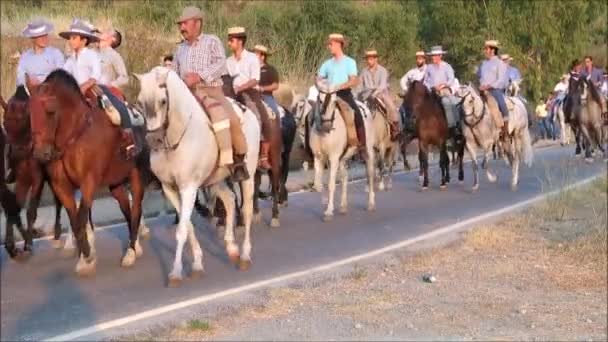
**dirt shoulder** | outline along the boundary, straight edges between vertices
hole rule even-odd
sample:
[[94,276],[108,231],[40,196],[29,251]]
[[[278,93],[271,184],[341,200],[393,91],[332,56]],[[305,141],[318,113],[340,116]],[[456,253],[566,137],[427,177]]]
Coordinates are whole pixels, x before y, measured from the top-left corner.
[[[228,306],[219,313],[198,316],[175,326],[124,338],[154,340],[442,340],[607,340],[607,232],[607,182],[605,178],[579,190],[566,192],[526,211],[506,217],[496,224],[475,227],[447,245],[415,252],[402,251],[353,268],[343,274],[308,280],[289,286],[274,288],[259,294],[255,303]],[[431,274],[437,279],[432,284],[423,280],[424,274]]]

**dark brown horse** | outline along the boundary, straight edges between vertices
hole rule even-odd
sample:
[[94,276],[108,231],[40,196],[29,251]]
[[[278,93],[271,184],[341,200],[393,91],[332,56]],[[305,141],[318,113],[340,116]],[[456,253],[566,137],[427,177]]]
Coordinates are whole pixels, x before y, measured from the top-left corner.
[[[93,240],[93,232],[84,230],[95,193],[100,187],[108,187],[117,201],[128,224],[130,242],[122,262],[122,266],[132,266],[141,248],[137,242],[144,191],[142,175],[135,160],[129,160],[123,155],[121,129],[112,124],[103,110],[94,106],[90,106],[82,94],[74,78],[67,72],[59,69],[52,72],[40,86],[29,87],[32,91],[29,105],[30,113],[34,156],[43,163],[51,179],[52,188],[68,213],[79,251],[80,260],[76,266],[76,272],[80,275],[88,275],[95,271],[96,259]],[[82,198],[78,209],[74,197],[75,189],[81,190]],[[128,195],[127,184],[131,185],[132,201],[131,206]]]
[[[20,207],[18,204],[15,194],[8,189],[5,180],[5,161],[4,152],[6,144],[6,139],[3,131],[0,127],[0,206],[6,217],[6,232],[4,244],[7,252],[11,258],[22,257],[26,257],[31,254],[33,242],[31,234],[23,228],[20,217]],[[24,247],[23,251],[16,248],[14,240],[14,228],[16,225],[24,240]],[[0,96],[0,103],[4,109],[6,104]]]
[[[4,126],[6,130],[6,139],[11,151],[8,162],[16,176],[15,193],[19,206],[23,208],[29,192],[30,198],[27,213],[27,229],[34,238],[42,236],[42,232],[35,230],[33,226],[37,216],[37,211],[45,183],[51,183],[42,165],[33,157],[28,103],[29,97],[24,86],[19,86],[4,108]],[[59,241],[61,233],[60,214],[62,206],[55,196],[55,215],[54,236],[55,240]]]
[[[422,178],[422,190],[428,189],[428,155],[432,146],[438,147],[440,155],[441,183],[440,188],[445,189],[450,181],[449,166],[449,157],[447,151],[447,142],[450,137],[444,110],[440,100],[438,96],[427,89],[421,81],[414,81],[410,86],[405,96],[403,105],[415,116],[415,129],[413,135],[404,131],[401,148],[404,159],[404,163],[407,163],[406,154],[407,145],[414,139],[418,139],[419,153],[420,173]],[[463,140],[454,138],[454,145],[458,155],[459,169],[459,182],[464,180],[463,162],[464,146]],[[410,166],[405,164],[406,168]]]

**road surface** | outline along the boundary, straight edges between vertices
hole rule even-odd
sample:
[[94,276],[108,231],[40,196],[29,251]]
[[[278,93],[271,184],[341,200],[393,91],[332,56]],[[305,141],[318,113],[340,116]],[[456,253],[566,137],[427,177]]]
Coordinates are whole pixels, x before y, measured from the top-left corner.
[[[528,200],[549,190],[606,173],[606,162],[599,160],[589,166],[579,159],[569,158],[572,149],[550,148],[536,151],[535,164],[531,169],[523,168],[518,192],[509,191],[510,170],[501,161],[491,163],[498,168],[499,184],[488,184],[484,175],[480,191],[475,193],[470,192],[471,178],[470,164],[465,167],[465,185],[451,184],[447,191],[438,191],[439,172],[432,170],[431,190],[421,193],[417,181],[417,172],[404,173],[396,176],[393,191],[377,193],[377,211],[370,214],[366,210],[366,195],[363,182],[357,182],[349,187],[349,213],[345,217],[337,214],[332,222],[322,223],[321,193],[301,193],[292,195],[289,208],[282,210],[281,229],[271,229],[264,224],[255,226],[253,232],[253,266],[248,272],[239,272],[229,263],[215,230],[198,217],[194,219],[198,237],[204,250],[206,275],[202,278],[186,280],[179,289],[167,289],[167,275],[172,265],[174,246],[174,230],[170,224],[172,217],[149,222],[152,229],[152,238],[143,244],[144,256],[130,269],[120,269],[119,262],[126,240],[126,228],[120,226],[98,231],[96,237],[98,259],[96,276],[91,279],[79,279],[73,272],[76,260],[63,258],[46,240],[36,243],[36,255],[23,265],[8,259],[3,250],[0,257],[1,291],[1,340],[37,340],[60,336],[81,339],[102,338],[176,320],[195,309],[197,305],[175,310],[165,306],[172,304],[323,265],[428,233],[443,227]],[[110,329],[100,326],[68,336],[62,335],[128,316],[122,322],[113,322]],[[132,316],[145,311],[150,317],[138,320]],[[268,222],[270,214],[265,203],[264,220]],[[188,273],[189,256],[186,252],[185,268]],[[202,305],[215,305],[217,301],[209,301]],[[94,336],[85,333],[99,331]],[[149,310],[165,307],[157,312]]]

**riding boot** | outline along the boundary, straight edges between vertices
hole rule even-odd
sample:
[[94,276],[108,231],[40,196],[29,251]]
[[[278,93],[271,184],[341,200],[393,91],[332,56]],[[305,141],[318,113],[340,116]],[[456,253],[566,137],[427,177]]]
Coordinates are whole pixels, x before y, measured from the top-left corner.
[[232,171],[231,180],[234,182],[241,182],[246,180],[250,178],[245,161],[245,155],[241,154],[234,154],[234,163],[232,167]]
[[269,170],[271,167],[269,160],[270,142],[266,141],[262,141],[260,144],[260,155],[258,164],[258,168],[266,170]]
[[390,129],[391,141],[397,141],[399,138],[401,133],[398,121],[393,121],[392,123],[391,121],[389,125]]
[[362,160],[367,161],[368,157],[367,152],[366,142],[366,138],[365,127],[357,127],[356,130],[357,136],[359,141],[359,145],[358,149],[360,156]]

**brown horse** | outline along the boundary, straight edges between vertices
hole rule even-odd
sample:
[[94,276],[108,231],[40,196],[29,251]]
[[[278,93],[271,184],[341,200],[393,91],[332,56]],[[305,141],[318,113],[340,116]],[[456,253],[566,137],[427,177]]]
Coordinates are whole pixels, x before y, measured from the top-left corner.
[[[4,243],[6,251],[11,258],[17,258],[21,257],[26,258],[31,252],[33,243],[31,234],[23,228],[20,217],[20,207],[18,204],[15,194],[8,189],[5,180],[5,161],[4,152],[6,144],[6,139],[3,131],[0,127],[0,207],[4,212],[6,219],[6,234]],[[23,251],[16,248],[14,240],[14,226],[17,226],[24,240],[24,247]],[[0,103],[4,109],[7,105],[0,96]]]
[[[30,198],[27,213],[27,229],[34,238],[42,236],[42,232],[37,231],[33,226],[35,222],[44,184],[50,181],[42,165],[33,157],[28,103],[29,97],[24,86],[19,86],[4,108],[4,126],[6,130],[6,139],[11,151],[8,162],[16,176],[15,193],[19,206],[23,208],[29,192]],[[55,210],[54,241],[59,241],[61,233],[60,213],[62,208],[59,200],[55,196]]]
[[[27,88],[32,89],[29,106],[30,112],[34,156],[43,163],[50,177],[53,190],[67,211],[79,251],[80,258],[75,271],[80,275],[88,275],[95,271],[96,260],[93,231],[84,230],[95,193],[100,187],[107,186],[118,203],[128,225],[130,242],[122,261],[123,267],[131,266],[142,250],[137,241],[142,209],[144,187],[142,175],[135,160],[125,158],[122,147],[121,130],[112,124],[103,110],[97,107],[89,105],[74,78],[64,70],[59,69],[52,72],[41,85]],[[82,192],[82,198],[78,209],[73,194],[77,188]],[[131,185],[132,201],[131,206],[128,195],[127,182]]]
[[[449,131],[443,107],[437,95],[429,91],[423,83],[419,81],[414,81],[409,88],[404,98],[403,106],[412,112],[415,117],[415,128],[413,136],[404,131],[401,148],[404,159],[404,163],[407,163],[406,152],[406,148],[410,141],[417,138],[419,147],[419,153],[420,173],[422,178],[422,190],[428,189],[428,154],[432,146],[438,147],[440,154],[441,183],[440,188],[445,189],[450,181],[449,166],[449,157],[447,151],[447,142],[449,138]],[[458,156],[459,168],[459,182],[464,180],[463,162],[464,148],[463,139],[455,137],[454,142]],[[405,164],[406,168],[410,165]]]

